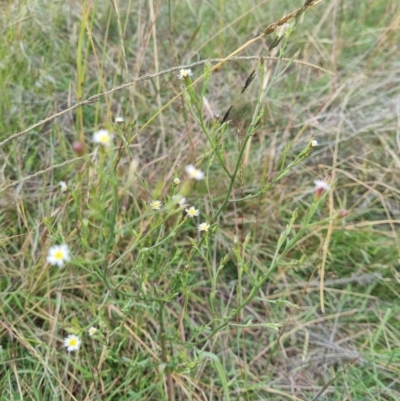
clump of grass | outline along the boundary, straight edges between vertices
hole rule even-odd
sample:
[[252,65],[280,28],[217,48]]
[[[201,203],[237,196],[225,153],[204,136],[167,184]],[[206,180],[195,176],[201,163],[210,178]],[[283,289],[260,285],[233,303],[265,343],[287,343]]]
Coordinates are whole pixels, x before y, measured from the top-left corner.
[[[197,13],[189,1],[189,10],[163,4],[159,11],[151,1],[147,12],[152,28],[146,31],[139,13],[132,22],[131,2],[125,7],[82,4],[80,11],[53,9],[53,22],[43,26],[40,5],[5,28],[8,41],[0,45],[8,66],[13,62],[17,70],[0,69],[4,82],[13,82],[18,91],[6,86],[2,116],[18,106],[22,112],[11,123],[0,119],[8,134],[1,136],[0,217],[0,347],[0,394],[8,399],[169,399],[341,399],[396,399],[398,395],[398,285],[397,176],[391,172],[398,162],[393,136],[387,135],[387,126],[397,130],[396,108],[382,108],[395,93],[377,70],[365,81],[339,68],[355,55],[347,50],[340,54],[339,4],[307,0],[302,7],[266,27],[267,13],[263,14],[262,26],[252,40],[240,37],[238,45],[230,35],[218,35],[218,52],[210,47],[201,27],[169,39],[167,49],[159,38],[178,31],[171,18],[166,29],[167,16],[177,12],[185,23],[215,14],[202,6]],[[182,56],[174,40],[190,43],[186,48],[202,48],[223,58],[176,65]],[[224,1],[219,2],[218,29],[259,16],[240,11],[238,20],[233,11],[243,3],[234,1],[224,15]],[[38,62],[37,54],[49,34],[53,41],[44,50],[48,58],[58,49],[61,68],[57,76],[57,65]],[[324,21],[332,14],[332,59],[326,58]],[[22,37],[32,52],[7,52]],[[242,76],[233,79],[228,75],[238,65]],[[380,63],[370,55],[365,71]],[[130,65],[136,79],[126,83]],[[70,42],[74,41],[76,55],[71,59]],[[31,37],[26,36],[25,29],[36,25]],[[384,11],[387,22],[394,10]],[[32,74],[20,75],[30,65]],[[384,49],[382,35],[376,42]],[[376,55],[381,47],[372,45]],[[224,16],[233,20],[225,25]]]

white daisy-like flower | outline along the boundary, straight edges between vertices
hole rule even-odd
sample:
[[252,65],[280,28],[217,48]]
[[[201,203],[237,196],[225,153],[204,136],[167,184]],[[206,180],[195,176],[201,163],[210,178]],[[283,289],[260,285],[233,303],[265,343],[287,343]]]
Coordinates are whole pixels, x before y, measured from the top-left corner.
[[67,191],[68,188],[66,183],[64,181],[60,181],[59,184],[61,192],[63,192]]
[[181,181],[180,180],[177,176],[174,180],[174,184],[177,185],[179,185]]
[[[189,209],[185,209],[186,212],[188,217],[192,218],[196,216],[199,216],[199,210],[197,209],[193,206],[192,205]],[[207,228],[206,232],[208,230]]]
[[318,145],[318,141],[316,140],[312,140],[311,143],[311,147],[316,147]]
[[197,169],[191,164],[185,167],[186,174],[187,173],[190,179],[203,180],[204,178],[204,174],[201,170]]
[[326,190],[326,191],[330,190],[330,186],[329,185],[326,181],[318,179],[314,181],[315,185],[315,190]]
[[210,227],[210,225],[208,223],[204,222],[198,225],[198,231],[199,231],[202,232],[200,231],[208,232],[208,231]]
[[162,202],[158,200],[155,200],[150,203],[150,206],[153,211],[154,210],[160,210],[162,205]]
[[125,122],[123,121],[125,121],[123,117],[115,117],[114,122],[117,124],[121,124]]
[[110,134],[109,131],[102,129],[100,129],[100,130],[94,133],[93,136],[93,140],[94,142],[107,147],[111,145],[114,135]]
[[71,334],[64,339],[64,345],[66,348],[68,352],[73,352],[78,350],[80,346],[81,342],[81,340],[77,335]]
[[70,261],[70,254],[68,246],[66,244],[62,244],[60,245],[55,245],[49,248],[48,254],[46,259],[48,263],[52,265],[56,265],[60,268],[62,268],[66,262]]
[[178,206],[182,207],[186,205],[186,198],[179,194],[175,195],[173,195],[172,200],[173,200],[175,204],[180,205]]
[[192,75],[192,73],[191,69],[181,69],[179,72],[178,78],[181,80],[182,79],[188,78],[187,77]]
[[97,328],[93,327],[91,327],[88,331],[89,336],[93,336],[98,330]]

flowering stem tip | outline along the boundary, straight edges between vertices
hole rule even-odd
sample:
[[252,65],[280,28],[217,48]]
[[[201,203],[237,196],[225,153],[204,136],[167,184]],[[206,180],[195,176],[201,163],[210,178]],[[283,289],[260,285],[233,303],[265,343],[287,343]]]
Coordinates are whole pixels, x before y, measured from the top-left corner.
[[315,185],[315,197],[316,199],[320,198],[322,194],[324,191],[328,191],[330,190],[330,186],[329,185],[326,181],[318,179],[314,181]]
[[191,69],[181,69],[178,75],[178,77],[180,80],[185,79],[192,75],[192,73]]

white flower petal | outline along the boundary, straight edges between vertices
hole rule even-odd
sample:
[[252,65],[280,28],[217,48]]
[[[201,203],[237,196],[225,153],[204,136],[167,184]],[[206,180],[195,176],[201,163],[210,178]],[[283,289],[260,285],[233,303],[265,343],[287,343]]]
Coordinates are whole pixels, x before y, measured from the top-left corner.
[[198,225],[198,229],[199,231],[203,231],[207,232],[209,230],[210,226],[208,223],[204,222]]
[[162,202],[158,200],[155,200],[150,203],[150,206],[153,211],[154,210],[160,210],[162,205]]
[[320,189],[327,190],[327,191],[330,190],[330,187],[328,183],[327,183],[323,180],[318,179],[314,181],[316,190]]
[[56,265],[60,268],[64,266],[64,263],[70,261],[71,257],[70,256],[70,252],[68,247],[65,243],[60,245],[55,245],[49,248],[49,250],[46,259],[47,262],[52,265]]
[[192,75],[192,73],[191,69],[181,69],[179,73],[178,77],[180,80],[183,79],[187,78],[187,77]]
[[191,164],[185,167],[186,174],[187,173],[190,179],[203,180],[204,178],[204,174],[201,170],[197,169]]
[[66,183],[64,181],[60,181],[59,184],[61,192],[63,192],[67,191],[68,188]]
[[110,134],[107,130],[101,129],[100,130],[94,133],[93,136],[93,141],[104,146],[110,146],[112,142],[114,135]]
[[93,336],[98,330],[97,328],[93,327],[92,327],[88,330],[89,336]]
[[80,338],[77,336],[73,334],[69,334],[64,340],[64,345],[66,348],[68,352],[73,352],[78,350],[80,346],[81,342]]
[[195,209],[194,205],[193,207],[192,205],[189,209],[185,209],[185,210],[187,214],[187,216],[191,218],[195,216],[199,216],[199,210]]

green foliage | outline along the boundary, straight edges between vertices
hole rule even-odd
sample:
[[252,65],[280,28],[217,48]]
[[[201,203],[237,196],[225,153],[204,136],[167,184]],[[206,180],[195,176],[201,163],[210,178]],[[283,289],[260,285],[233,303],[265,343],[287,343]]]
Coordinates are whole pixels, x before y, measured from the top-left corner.
[[[398,150],[395,78],[399,74],[398,53],[391,34],[400,7],[375,0],[368,6],[322,1],[303,9],[284,26],[281,18],[295,9],[292,1],[271,2],[232,1],[204,2],[117,2],[45,3],[36,0],[18,7],[10,1],[1,17],[3,40],[0,44],[0,326],[0,399],[127,400],[269,399],[280,400],[399,400],[399,372],[399,239]],[[51,261],[51,246],[66,244],[71,254],[60,268]],[[66,352],[63,340],[71,333],[83,340],[78,352]],[[96,97],[94,102],[66,109],[81,101],[143,76],[138,82]],[[169,68],[203,59],[188,76]],[[103,128],[112,134],[108,146],[97,143],[92,135]],[[332,189],[319,192],[313,188],[313,180],[326,177]],[[275,32],[255,38],[280,19]],[[233,60],[216,61],[208,58],[226,58],[242,46]],[[205,174],[198,180],[184,169],[193,164],[192,174]],[[199,216],[188,216],[189,205],[199,211]],[[63,191],[59,181],[66,181],[67,191]]]

